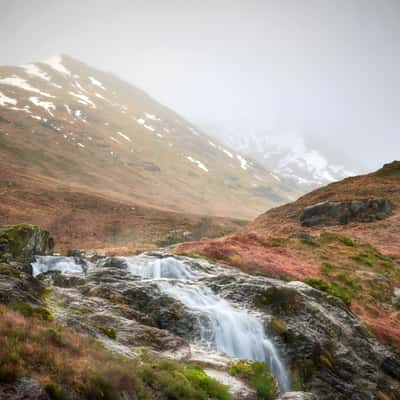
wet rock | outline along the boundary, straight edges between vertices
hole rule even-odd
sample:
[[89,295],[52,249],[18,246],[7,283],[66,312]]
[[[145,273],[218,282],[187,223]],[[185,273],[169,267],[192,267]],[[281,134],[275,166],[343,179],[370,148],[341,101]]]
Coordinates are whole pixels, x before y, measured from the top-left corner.
[[51,285],[61,287],[69,288],[78,286],[82,285],[86,282],[82,277],[76,276],[68,276],[63,274],[59,271],[49,271],[38,276],[39,280],[47,285]]
[[382,366],[382,370],[394,378],[398,379],[400,382],[400,356],[397,357],[394,356],[390,357],[386,357],[383,361]]
[[3,257],[21,260],[29,260],[35,255],[45,255],[50,253],[54,246],[54,242],[48,231],[33,225],[26,225],[22,224],[20,225],[16,225],[4,228],[0,232],[0,257]]
[[4,384],[0,385],[0,399],[5,400],[50,400],[42,384],[38,381],[34,379],[28,378],[21,378],[16,382],[12,384]]
[[252,277],[239,274],[225,286],[222,280],[213,287],[220,295],[252,310],[256,309],[264,313],[265,325],[284,358],[291,372],[292,382],[292,389],[302,389],[316,394],[323,400],[345,400],[349,398],[363,400],[372,399],[379,385],[394,388],[394,398],[400,395],[400,387],[397,375],[398,365],[388,349],[380,345],[369,336],[363,324],[348,310],[336,306],[326,294],[312,288],[301,282],[286,282],[260,277]]
[[[373,398],[392,399],[400,398],[398,362],[390,350],[378,344],[367,332],[364,326],[348,309],[339,307],[324,293],[301,282],[287,282],[244,274],[233,268],[198,260],[179,258],[192,268],[195,278],[188,283],[175,283],[176,293],[187,284],[209,290],[240,308],[244,308],[261,320],[290,372],[292,385],[290,389],[311,392],[326,400],[369,400]],[[111,259],[100,262],[80,277],[79,285],[68,287],[64,285],[54,286],[48,300],[56,319],[63,324],[95,336],[111,350],[131,357],[138,348],[146,348],[160,356],[174,357],[178,359],[191,359],[192,353],[187,342],[199,339],[200,329],[208,330],[207,316],[198,309],[190,309],[162,288],[166,282],[132,276],[119,259]],[[306,393],[287,393],[281,399],[314,399]],[[104,332],[115,331],[115,337],[110,337]],[[56,273],[52,278],[55,283],[58,278]]]
[[312,393],[300,392],[288,392],[284,394],[279,400],[318,400],[318,398],[314,395]]
[[44,289],[44,285],[30,275],[24,272],[22,266],[18,267],[16,264],[10,265],[4,264],[0,269],[0,303],[6,304],[17,303],[26,303],[41,304],[42,302],[40,296]]
[[345,225],[352,221],[363,222],[371,222],[384,219],[391,215],[392,211],[392,205],[390,201],[382,198],[382,199],[353,200],[351,201],[336,202],[328,201],[319,203],[305,207],[300,217],[301,225],[309,227],[320,225],[328,226],[337,225]]

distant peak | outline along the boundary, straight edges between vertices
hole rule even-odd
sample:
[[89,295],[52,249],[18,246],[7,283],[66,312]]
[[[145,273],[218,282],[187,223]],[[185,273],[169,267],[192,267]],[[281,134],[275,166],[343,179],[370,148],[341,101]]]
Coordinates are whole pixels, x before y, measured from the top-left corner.
[[71,75],[71,73],[63,64],[63,60],[67,57],[65,56],[61,54],[62,55],[56,55],[51,57],[43,63],[48,65],[53,69],[65,75]]

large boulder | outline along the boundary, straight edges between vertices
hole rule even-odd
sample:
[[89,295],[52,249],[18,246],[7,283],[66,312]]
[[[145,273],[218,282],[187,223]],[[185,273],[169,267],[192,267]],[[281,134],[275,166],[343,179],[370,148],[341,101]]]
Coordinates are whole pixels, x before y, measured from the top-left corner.
[[303,226],[311,227],[318,225],[332,226],[333,225],[342,225],[347,224],[352,221],[363,222],[371,222],[384,219],[391,215],[392,211],[392,205],[389,200],[383,198],[379,199],[369,199],[335,202],[329,201],[317,203],[304,208],[299,220]]
[[48,231],[37,226],[25,224],[20,224],[7,227],[0,229],[0,258],[7,260],[12,259],[22,260],[24,259],[29,260],[35,255],[46,255],[50,253],[54,246],[54,242]]

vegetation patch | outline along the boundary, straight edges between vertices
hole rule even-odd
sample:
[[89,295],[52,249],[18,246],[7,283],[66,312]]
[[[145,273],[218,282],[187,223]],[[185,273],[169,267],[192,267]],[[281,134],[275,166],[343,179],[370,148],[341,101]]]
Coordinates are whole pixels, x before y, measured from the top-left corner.
[[323,291],[331,295],[341,299],[347,306],[350,306],[352,300],[355,295],[354,290],[348,287],[341,286],[334,282],[316,278],[306,278],[304,282],[316,289]]
[[357,243],[352,239],[348,237],[343,235],[339,235],[331,232],[322,232],[320,235],[320,241],[323,243],[335,242],[339,242],[349,247],[354,247]]
[[98,329],[105,335],[111,339],[116,340],[117,336],[116,330],[111,327],[104,326],[100,325],[97,326],[97,330]]
[[[0,306],[0,383],[12,383],[22,377],[32,377],[43,384],[48,395],[52,400],[67,400],[71,393],[76,393],[77,397],[89,400],[119,400],[124,397],[140,400],[149,400],[155,398],[163,400],[232,400],[227,387],[207,375],[201,367],[161,359],[153,360],[144,354],[143,359],[127,359],[113,354],[105,349],[92,338],[77,333],[69,329],[61,327],[51,322],[22,315],[13,311],[8,307]],[[18,307],[25,311],[25,307]]]
[[167,399],[176,400],[207,400],[211,399],[218,400],[230,400],[232,399],[227,386],[223,385],[214,379],[208,376],[200,366],[194,365],[182,365],[170,360],[156,360],[158,361],[148,362],[141,368],[140,375],[146,385],[150,386],[157,391],[164,393]]
[[267,365],[263,362],[252,362],[244,360],[241,360],[236,362],[232,362],[229,367],[229,371],[230,375],[237,377],[243,380],[256,390],[258,397],[263,400],[274,400],[278,398],[278,386],[276,380],[271,374]]
[[36,306],[34,306],[28,303],[16,302],[15,302],[11,304],[11,307],[14,311],[19,313],[26,317],[31,317],[40,319],[46,321],[52,321],[53,319],[51,312],[44,307]]

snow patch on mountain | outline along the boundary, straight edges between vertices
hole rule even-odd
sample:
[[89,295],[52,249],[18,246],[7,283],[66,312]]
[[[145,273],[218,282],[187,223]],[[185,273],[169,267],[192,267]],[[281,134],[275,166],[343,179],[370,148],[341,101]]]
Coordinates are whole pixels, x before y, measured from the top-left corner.
[[103,84],[99,81],[93,77],[89,76],[88,78],[92,84],[93,85],[94,85],[104,90],[106,90]]
[[206,167],[201,161],[197,160],[190,156],[185,157],[191,162],[195,164],[201,169],[206,172],[209,172],[208,168],[206,168]]
[[51,98],[55,98],[55,96],[51,95],[40,90],[30,85],[26,80],[22,78],[17,76],[12,76],[14,77],[8,77],[1,79],[0,80],[0,84],[5,85],[13,86],[28,91],[40,94],[43,96]]
[[52,110],[56,110],[56,107],[52,102],[42,101],[37,97],[30,97],[29,100],[31,102],[35,105],[39,107],[44,108],[50,115],[54,117],[54,114],[50,111]]
[[7,104],[15,105],[17,104],[17,100],[9,97],[5,95],[1,92],[0,93],[0,105],[5,106]]
[[50,81],[51,79],[49,75],[40,69],[37,65],[33,64],[28,64],[26,65],[22,65],[21,68],[25,69],[25,72],[30,75],[33,76],[34,76],[46,81]]
[[55,55],[57,56],[50,57],[47,61],[46,59],[45,64],[49,65],[51,68],[60,73],[66,75],[71,75],[71,73],[62,63],[62,57],[59,55]]

